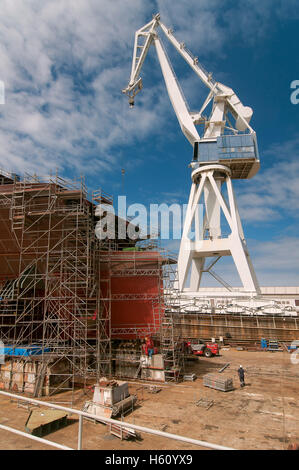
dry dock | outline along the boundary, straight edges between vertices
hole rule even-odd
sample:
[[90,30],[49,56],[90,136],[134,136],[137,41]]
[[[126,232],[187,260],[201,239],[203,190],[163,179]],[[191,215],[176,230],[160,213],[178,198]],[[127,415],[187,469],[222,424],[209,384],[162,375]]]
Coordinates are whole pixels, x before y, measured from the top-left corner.
[[[201,358],[188,364],[187,370],[197,375],[197,381],[162,385],[159,393],[151,394],[145,384],[140,382],[130,382],[130,393],[138,395],[138,406],[132,413],[125,416],[124,421],[164,431],[239,449],[286,449],[291,442],[299,442],[299,406],[298,402],[299,380],[299,365],[292,363],[288,352],[259,352],[239,351],[234,348],[223,348],[220,356],[208,359]],[[154,449],[180,449],[184,451],[201,448],[144,434],[141,441],[123,441],[109,434],[106,426],[84,421],[83,442],[83,449],[131,450]],[[0,400],[0,420],[2,424],[23,430],[28,416],[28,411],[1,395]],[[231,364],[222,372],[225,376],[233,378],[235,389],[230,392],[223,392],[204,387],[202,376],[209,372],[216,372],[227,363]],[[0,449],[50,449],[48,447],[0,430]],[[70,425],[51,434],[47,438],[61,444],[76,448],[78,422],[75,417],[70,417]],[[90,392],[80,389],[75,392],[76,398],[74,407],[79,409],[89,396]],[[245,380],[247,385],[240,390],[237,372],[240,363],[246,370]],[[209,403],[213,404],[209,407],[204,405]],[[200,401],[203,406],[195,404]]]

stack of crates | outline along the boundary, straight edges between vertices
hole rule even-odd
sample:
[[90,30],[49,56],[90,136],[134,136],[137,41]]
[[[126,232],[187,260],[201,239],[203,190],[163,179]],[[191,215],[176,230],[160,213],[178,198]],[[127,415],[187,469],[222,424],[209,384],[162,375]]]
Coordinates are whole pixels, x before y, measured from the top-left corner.
[[203,376],[203,382],[204,386],[216,389],[224,392],[233,390],[234,389],[233,384],[233,379],[231,378],[225,377],[222,375],[218,373],[210,373]]

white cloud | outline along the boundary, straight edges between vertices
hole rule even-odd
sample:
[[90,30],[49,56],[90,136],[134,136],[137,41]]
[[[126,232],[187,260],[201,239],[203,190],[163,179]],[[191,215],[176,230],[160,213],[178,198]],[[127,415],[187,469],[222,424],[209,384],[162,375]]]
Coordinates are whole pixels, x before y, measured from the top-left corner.
[[186,2],[171,0],[157,0],[157,7],[166,26],[174,28],[178,39],[186,43],[199,58],[207,56],[211,59],[211,54],[226,54],[228,40],[233,40],[247,44],[258,44],[261,38],[267,35],[273,26],[275,21],[298,18],[298,2],[294,0],[262,0],[245,0],[241,2],[226,2],[222,0],[190,0]]
[[[168,0],[157,0],[158,11],[160,12],[162,21],[166,26],[175,30],[175,34],[178,40],[183,41],[192,51],[196,55],[205,56],[212,51],[218,51],[223,48],[225,41],[225,30],[217,22],[219,15],[219,10],[224,3],[219,0],[201,0],[199,3],[198,0],[190,0],[187,2]],[[196,49],[192,48],[196,45]]]
[[257,269],[261,269],[267,271],[288,271],[297,272],[296,278],[299,279],[299,272],[298,268],[299,264],[299,238],[281,236],[278,240],[265,241],[256,243],[254,250],[256,260],[255,264]]
[[75,171],[93,172],[97,169],[111,169],[115,162],[117,153],[111,150],[123,143],[129,144],[133,139],[142,138],[147,132],[159,129],[159,121],[164,118],[161,109],[163,100],[156,99],[153,107],[151,101],[154,91],[148,93],[140,99],[138,109],[129,116],[127,102],[120,92],[128,79],[134,31],[144,23],[144,18],[148,13],[148,7],[140,0],[135,0],[133,9],[131,0],[98,1],[94,0],[65,0],[14,2],[3,0],[1,7],[0,32],[0,59],[2,64],[1,77],[6,87],[6,105],[1,107],[0,140],[0,165],[19,172],[28,171],[47,172],[57,167],[66,172]]

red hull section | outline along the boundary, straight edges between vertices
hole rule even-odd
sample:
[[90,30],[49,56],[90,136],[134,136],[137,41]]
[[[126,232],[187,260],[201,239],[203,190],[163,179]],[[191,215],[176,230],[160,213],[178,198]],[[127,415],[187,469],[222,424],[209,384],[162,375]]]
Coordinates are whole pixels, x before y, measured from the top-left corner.
[[111,302],[111,339],[128,339],[143,338],[147,335],[156,333],[160,327],[161,307],[163,304],[163,289],[162,266],[165,260],[158,252],[114,252],[110,253],[109,258],[101,267],[101,295],[104,303],[108,304],[110,296]]

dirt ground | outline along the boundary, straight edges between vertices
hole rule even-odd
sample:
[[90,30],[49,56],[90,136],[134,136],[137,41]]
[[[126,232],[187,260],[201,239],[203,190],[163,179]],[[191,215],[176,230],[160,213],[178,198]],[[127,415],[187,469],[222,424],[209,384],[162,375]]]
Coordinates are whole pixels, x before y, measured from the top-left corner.
[[[188,362],[187,371],[197,374],[197,379],[193,382],[183,382],[176,384],[161,385],[162,390],[155,394],[149,393],[144,383],[130,383],[130,393],[138,396],[138,405],[133,412],[124,417],[124,421],[241,450],[273,449],[278,450],[286,449],[290,442],[299,442],[299,405],[297,401],[299,389],[299,364],[292,364],[288,352],[258,352],[238,351],[232,348],[220,350],[220,356],[211,358],[201,358]],[[88,421],[84,421],[83,442],[83,449],[128,450],[157,450],[176,449],[180,450],[203,449],[197,446],[143,433],[141,441],[125,441],[109,434],[108,427]],[[28,410],[18,406],[8,398],[0,395],[0,423],[24,431],[28,414]],[[203,386],[202,376],[209,372],[216,372],[227,363],[231,365],[221,373],[225,376],[233,378],[235,390],[227,392],[218,391]],[[49,446],[0,430],[0,449],[51,449]],[[74,415],[69,418],[70,425],[45,437],[45,438],[77,449],[78,418]],[[77,390],[74,407],[80,409],[85,401],[92,398],[92,393],[84,394],[82,390]],[[246,387],[240,388],[237,370],[241,363],[246,372],[245,375]],[[210,408],[195,405],[201,398],[213,403]]]

